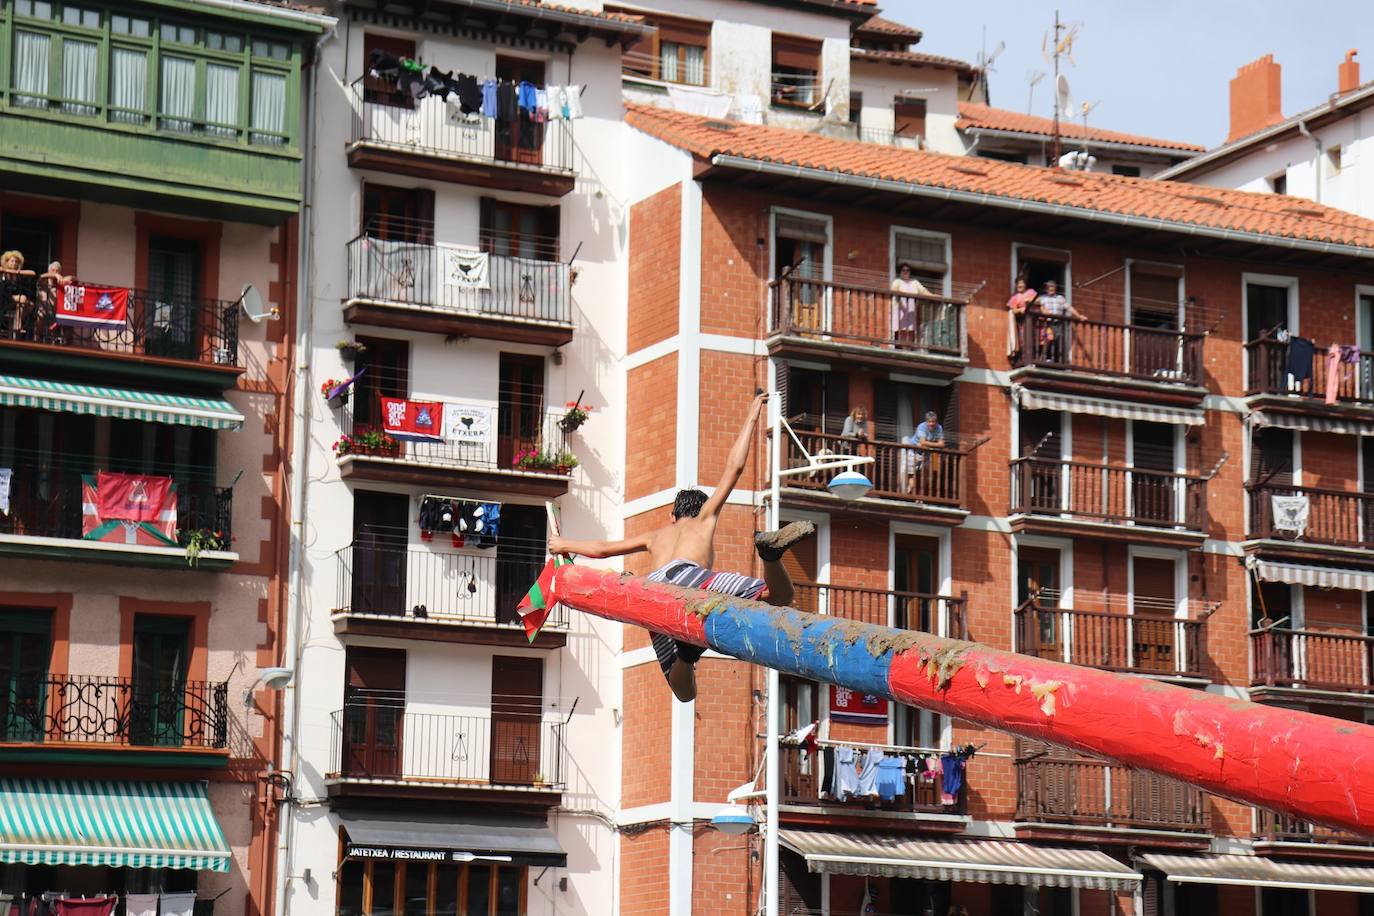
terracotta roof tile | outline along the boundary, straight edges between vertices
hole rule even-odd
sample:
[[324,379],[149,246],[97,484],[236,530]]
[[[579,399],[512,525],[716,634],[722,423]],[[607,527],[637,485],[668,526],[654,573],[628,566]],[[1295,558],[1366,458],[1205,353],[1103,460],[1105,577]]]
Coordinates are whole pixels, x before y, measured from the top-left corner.
[[[979,128],[1052,136],[1053,128],[1052,119],[971,103],[959,103],[960,116],[955,127],[960,130]],[[1155,147],[1192,153],[1203,151],[1203,146],[1176,141],[1166,140],[1095,128],[1084,129],[1082,125],[1061,120],[1060,130],[1061,136],[1107,143],[1116,143]]]
[[1299,198],[1186,185],[1098,173],[1072,172],[864,143],[781,128],[710,119],[654,107],[627,104],[626,123],[704,160],[720,155],[907,184],[921,188],[948,190],[983,196],[992,202],[1034,202],[1083,211],[1109,214],[1176,225],[1351,246],[1374,252],[1374,221]]
[[976,68],[967,62],[952,58],[912,51],[885,50],[851,47],[851,59],[900,63],[956,70],[964,72],[974,72]]
[[856,34],[861,35],[867,33],[895,39],[908,39],[910,43],[918,43],[924,34],[921,30],[898,23],[878,15],[874,15],[856,29]]

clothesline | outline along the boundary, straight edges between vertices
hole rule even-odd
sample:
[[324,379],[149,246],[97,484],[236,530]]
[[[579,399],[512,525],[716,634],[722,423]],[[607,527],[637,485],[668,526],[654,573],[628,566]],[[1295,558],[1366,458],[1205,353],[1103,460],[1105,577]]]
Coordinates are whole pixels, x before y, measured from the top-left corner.
[[[914,754],[937,755],[957,751],[958,748],[948,749],[917,747],[899,745],[879,744],[857,741],[838,741],[834,739],[819,739],[815,742],[818,747],[849,747],[857,749],[875,748],[890,753],[909,753]],[[977,752],[978,756],[1013,759],[1013,755],[1002,753],[985,751],[980,747]]]

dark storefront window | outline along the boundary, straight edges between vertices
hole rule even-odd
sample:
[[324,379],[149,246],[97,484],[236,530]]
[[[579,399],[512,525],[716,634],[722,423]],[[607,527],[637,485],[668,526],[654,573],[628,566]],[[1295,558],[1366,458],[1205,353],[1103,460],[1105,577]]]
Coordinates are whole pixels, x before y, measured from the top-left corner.
[[348,859],[338,871],[338,916],[523,916],[527,911],[526,889],[529,869],[526,865],[467,863],[434,863]]

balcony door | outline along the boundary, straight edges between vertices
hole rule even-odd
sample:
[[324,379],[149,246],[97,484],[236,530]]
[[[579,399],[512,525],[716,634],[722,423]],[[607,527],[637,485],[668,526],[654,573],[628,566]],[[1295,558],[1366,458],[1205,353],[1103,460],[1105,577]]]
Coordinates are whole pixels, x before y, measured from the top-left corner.
[[152,356],[194,361],[198,357],[202,254],[200,242],[153,234],[148,240],[148,297],[142,317],[146,337],[146,352]]
[[1060,465],[1063,447],[1064,415],[1057,411],[1045,410],[1022,410],[1019,414],[1019,454],[1028,460],[1023,462],[1017,483],[1019,510],[1029,512],[1059,512],[1064,506],[1064,494],[1068,489],[1068,468]]
[[1133,261],[1129,267],[1129,323],[1132,329],[1129,339],[1131,373],[1137,377],[1166,379],[1177,378],[1192,367],[1185,366],[1182,339],[1175,332],[1183,328],[1183,272],[1181,267]]
[[1131,559],[1131,595],[1133,668],[1152,672],[1169,673],[1184,670],[1180,656],[1181,642],[1177,637],[1182,628],[1175,619],[1178,605],[1177,561],[1173,558],[1133,555]]
[[354,494],[351,608],[356,613],[404,615],[406,611],[406,565],[409,517],[409,497],[404,494],[357,490]]
[[501,785],[530,785],[536,783],[536,775],[550,782],[554,775],[541,772],[541,731],[543,683],[543,662],[540,658],[495,656],[492,660],[490,782]]
[[1022,629],[1018,636],[1018,651],[1048,659],[1064,661],[1064,648],[1061,638],[1061,616],[1058,610],[1063,587],[1060,579],[1061,551],[1054,548],[1024,545],[1018,547],[1017,606],[1025,606],[1033,597],[1037,599],[1033,608],[1028,608],[1020,623]]
[[503,469],[511,467],[518,453],[524,450],[539,450],[552,445],[543,441],[542,426],[544,406],[545,363],[542,356],[507,353],[501,353],[499,359],[499,401],[497,421],[498,434],[497,449],[497,466]]
[[[1132,454],[1131,501],[1130,513],[1137,524],[1170,525],[1183,521],[1180,503],[1179,483],[1174,474],[1177,467],[1177,428],[1170,424],[1141,421],[1132,421],[1130,425]],[[1108,505],[1103,508],[1111,512],[1112,507]]]
[[[495,159],[537,166],[543,164],[543,152],[545,123],[533,120],[527,112],[522,109],[518,113],[516,121],[496,121]],[[495,71],[498,82],[520,83],[528,82],[537,87],[545,87],[545,65],[543,61],[497,55]]]
[[908,594],[896,597],[892,626],[934,634],[940,631],[939,602],[923,597],[915,597],[911,594],[932,595],[938,592],[942,581],[939,538],[898,534],[893,538],[893,554],[894,558],[893,577],[895,591]]
[[364,184],[363,218],[362,233],[376,239],[427,245],[433,243],[434,191],[427,188],[401,188],[369,182]]
[[137,745],[179,746],[183,741],[185,705],[190,649],[190,620],[186,618],[148,615],[137,615],[134,621],[132,698],[130,712],[130,743]]
[[43,742],[47,730],[45,722],[48,671],[51,653],[51,614],[47,611],[0,608],[0,742]]
[[[818,333],[830,331],[829,301],[820,283],[830,277],[830,225],[827,219],[793,213],[775,212],[772,249],[774,278],[787,278],[787,282],[779,287],[779,293],[784,295],[783,312],[775,312],[775,322],[785,315],[793,333]],[[882,337],[876,325],[869,330],[860,326],[844,328],[846,336],[857,334],[868,337]]]
[[547,553],[547,514],[544,507],[506,504],[501,507],[500,533],[496,545],[496,623],[517,625],[521,619],[514,609],[537,579],[544,565]]
[[342,758],[344,775],[392,778],[400,776],[406,685],[406,654],[404,650],[348,646],[345,658],[346,675]]
[[409,395],[409,341],[361,336],[356,338],[366,349],[357,355],[353,373],[362,375],[354,385],[351,394],[354,431],[361,426],[381,426],[381,396],[404,398]]

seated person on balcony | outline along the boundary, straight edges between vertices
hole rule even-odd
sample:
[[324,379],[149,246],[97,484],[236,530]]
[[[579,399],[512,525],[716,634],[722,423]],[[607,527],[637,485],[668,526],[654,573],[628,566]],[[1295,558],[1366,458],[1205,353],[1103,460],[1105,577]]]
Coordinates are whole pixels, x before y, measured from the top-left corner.
[[[714,493],[708,498],[704,492],[694,489],[680,490],[675,499],[671,524],[619,542],[577,541],[551,536],[548,545],[549,553],[600,558],[648,552],[655,571],[648,576],[650,580],[727,594],[744,599],[761,599],[780,607],[791,603],[794,593],[792,582],[780,559],[788,547],[816,531],[812,522],[794,522],[777,531],[755,533],[755,549],[763,563],[763,580],[737,573],[712,571],[714,556],[713,540],[719,515],[744,470],[757,424],[769,395],[757,395],[746,420],[727,458],[725,470]],[[675,696],[684,703],[696,698],[694,665],[705,650],[653,632],[655,654]]]
[[902,456],[903,473],[905,492],[916,493],[916,473],[925,465],[925,456],[922,449],[945,447],[945,433],[935,411],[928,411],[923,422],[918,426],[914,433],[901,439],[904,445],[916,446],[916,449],[904,449]]
[[11,335],[17,337],[24,330],[32,331],[31,297],[35,275],[34,271],[24,269],[24,256],[18,250],[9,250],[0,255],[0,330],[6,323]]
[[1057,281],[1050,280],[1045,283],[1045,292],[1036,300],[1040,313],[1052,317],[1041,324],[1039,345],[1042,358],[1052,362],[1058,362],[1071,355],[1070,326],[1060,319],[1066,317],[1081,321],[1085,316],[1078,312],[1058,290]]
[[1014,292],[1007,302],[1008,314],[1008,356],[1013,358],[1020,354],[1025,312],[1037,296],[1036,291],[1028,286],[1024,276],[1018,276]]
[[[916,342],[918,300],[907,296],[894,297],[892,326],[896,340],[912,344]],[[890,287],[893,292],[929,295],[929,291],[918,280],[913,277],[911,264],[903,262],[899,268],[898,275],[892,282]]]
[[52,261],[44,274],[39,276],[37,284],[37,307],[38,319],[42,326],[38,331],[46,338],[51,338],[55,329],[55,320],[64,288],[73,282],[73,276],[63,274],[61,261]]

